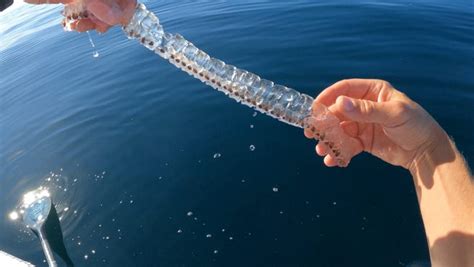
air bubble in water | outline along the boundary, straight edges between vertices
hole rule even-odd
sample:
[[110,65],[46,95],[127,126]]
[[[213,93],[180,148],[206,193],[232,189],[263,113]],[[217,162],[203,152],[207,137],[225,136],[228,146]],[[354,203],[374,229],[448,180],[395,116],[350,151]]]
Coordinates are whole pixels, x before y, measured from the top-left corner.
[[211,234],[207,234],[206,237],[207,238],[211,238],[213,236]]
[[187,211],[187,216],[192,216],[193,214],[192,210],[191,212],[190,210],[188,213]]
[[279,192],[279,188],[277,187],[273,187],[272,191],[273,189],[273,192]]
[[220,158],[222,155],[219,153],[215,153],[213,156],[214,159]]
[[255,146],[254,145],[250,145],[249,147],[250,151],[254,151],[255,150]]

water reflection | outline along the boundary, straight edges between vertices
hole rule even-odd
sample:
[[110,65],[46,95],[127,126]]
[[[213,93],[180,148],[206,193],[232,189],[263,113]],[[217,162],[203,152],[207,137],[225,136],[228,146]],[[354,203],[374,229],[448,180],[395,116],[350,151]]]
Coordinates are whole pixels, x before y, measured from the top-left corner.
[[23,195],[22,201],[18,208],[9,214],[9,218],[13,221],[15,221],[22,218],[23,222],[36,236],[41,242],[46,257],[50,266],[56,266],[53,254],[50,252],[52,251],[62,259],[67,266],[74,266],[74,264],[68,253],[64,242],[63,233],[61,228],[60,221],[55,205],[52,201],[50,191],[45,187],[41,186],[38,188],[28,192]]

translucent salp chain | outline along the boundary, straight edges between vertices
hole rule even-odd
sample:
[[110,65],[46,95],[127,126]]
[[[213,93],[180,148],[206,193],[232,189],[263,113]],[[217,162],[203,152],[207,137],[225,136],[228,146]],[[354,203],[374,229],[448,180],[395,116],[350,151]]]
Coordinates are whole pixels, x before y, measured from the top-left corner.
[[318,116],[312,115],[313,98],[288,87],[276,84],[271,81],[262,78],[252,73],[238,68],[211,57],[178,34],[167,33],[159,23],[159,19],[142,4],[138,4],[134,15],[127,26],[123,28],[128,37],[137,39],[146,47],[169,61],[177,67],[208,85],[224,93],[237,101],[293,126],[310,129],[316,138],[322,141],[326,149],[335,158],[338,166],[346,166],[351,156],[350,149],[341,149],[345,146],[354,147],[353,141],[346,137],[342,129],[339,125],[339,120],[324,105],[318,105]]
[[144,5],[139,4],[135,15],[130,22],[124,29],[128,36],[132,38],[138,38],[149,49],[155,52],[179,68],[232,98],[240,102],[289,124],[300,127],[304,126],[304,119],[310,115],[313,98],[290,88],[281,85],[275,84],[252,73],[242,70],[211,57],[178,34],[166,33],[155,15],[145,9]]

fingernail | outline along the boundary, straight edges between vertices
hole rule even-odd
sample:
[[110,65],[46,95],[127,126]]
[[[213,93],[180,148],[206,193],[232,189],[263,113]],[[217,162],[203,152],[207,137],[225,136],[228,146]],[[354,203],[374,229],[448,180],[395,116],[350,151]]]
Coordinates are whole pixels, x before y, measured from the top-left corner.
[[342,103],[344,110],[348,112],[353,111],[355,107],[353,102],[349,98],[345,97],[342,98]]

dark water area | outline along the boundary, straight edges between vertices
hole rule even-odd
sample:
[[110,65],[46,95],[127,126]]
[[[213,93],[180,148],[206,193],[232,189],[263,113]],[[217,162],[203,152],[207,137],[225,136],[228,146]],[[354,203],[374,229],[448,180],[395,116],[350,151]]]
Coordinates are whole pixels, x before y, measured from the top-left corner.
[[[24,193],[41,185],[49,187],[60,219],[66,248],[75,266],[406,266],[416,261],[429,261],[428,249],[412,180],[408,172],[365,154],[356,157],[347,169],[326,168],[314,152],[314,141],[304,138],[302,130],[281,123],[239,104],[192,78],[133,41],[127,40],[119,27],[103,35],[90,32],[100,56],[95,59],[87,34],[66,33],[59,27],[61,7],[43,7],[17,3],[0,16],[0,249],[41,266],[45,266],[39,240],[19,222],[7,218]],[[157,14],[168,32],[179,33],[212,56],[313,96],[338,80],[352,77],[385,79],[407,94],[430,112],[453,138],[471,166],[474,158],[474,116],[474,10],[472,1],[275,1],[156,1],[144,3]]]

